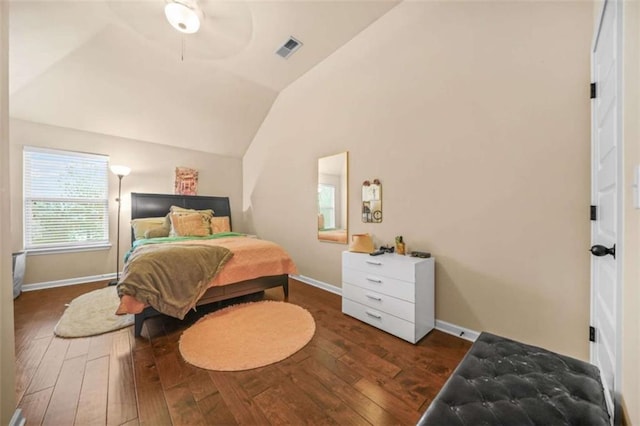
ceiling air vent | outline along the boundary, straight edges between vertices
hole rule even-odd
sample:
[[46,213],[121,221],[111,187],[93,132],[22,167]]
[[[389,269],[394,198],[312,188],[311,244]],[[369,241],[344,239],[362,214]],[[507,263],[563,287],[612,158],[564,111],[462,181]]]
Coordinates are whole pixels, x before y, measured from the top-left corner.
[[286,59],[298,49],[302,46],[301,42],[292,37],[290,37],[276,52],[276,54]]

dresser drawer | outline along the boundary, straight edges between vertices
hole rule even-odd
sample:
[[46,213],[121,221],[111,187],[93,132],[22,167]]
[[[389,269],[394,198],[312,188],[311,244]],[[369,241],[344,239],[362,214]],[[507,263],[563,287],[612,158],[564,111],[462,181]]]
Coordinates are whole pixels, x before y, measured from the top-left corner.
[[343,297],[379,311],[390,314],[413,323],[415,322],[415,305],[407,301],[398,299],[390,296],[365,289],[360,287],[345,283],[342,287],[342,293]]
[[412,343],[416,343],[415,336],[415,327],[413,323],[374,309],[348,299],[343,298],[342,303],[342,311],[346,314],[389,333],[408,341]]
[[392,254],[385,254],[377,256],[371,256],[367,254],[346,252],[343,252],[343,267],[347,267],[364,272],[393,278],[409,282],[415,282],[416,275],[414,266],[420,259]]
[[381,275],[373,273],[367,273],[362,271],[344,267],[342,273],[342,278],[343,284],[346,283],[391,296],[411,302],[415,302],[415,284]]

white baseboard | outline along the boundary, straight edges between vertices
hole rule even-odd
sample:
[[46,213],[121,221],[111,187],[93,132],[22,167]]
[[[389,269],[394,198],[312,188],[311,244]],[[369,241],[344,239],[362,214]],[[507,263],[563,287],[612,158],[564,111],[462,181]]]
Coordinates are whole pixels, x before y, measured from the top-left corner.
[[435,324],[435,328],[440,331],[474,342],[478,337],[480,333],[476,331],[472,330],[453,324],[440,320],[436,319]]
[[9,426],[23,426],[26,424],[26,420],[22,413],[22,411],[20,408],[16,409],[11,419],[10,418]]
[[302,275],[290,275],[290,277],[297,280],[302,282],[319,288],[337,295],[342,295],[342,289],[339,287]]
[[50,288],[74,285],[106,280],[111,279],[116,279],[116,273],[112,273],[110,274],[105,274],[90,276],[67,279],[54,281],[42,282],[38,283],[26,284],[21,287],[24,292]]
[[[479,332],[440,320],[435,320],[435,328],[440,331],[465,339],[474,342],[480,334]],[[302,282],[338,295],[342,295],[342,288],[302,275],[290,275],[290,277]]]

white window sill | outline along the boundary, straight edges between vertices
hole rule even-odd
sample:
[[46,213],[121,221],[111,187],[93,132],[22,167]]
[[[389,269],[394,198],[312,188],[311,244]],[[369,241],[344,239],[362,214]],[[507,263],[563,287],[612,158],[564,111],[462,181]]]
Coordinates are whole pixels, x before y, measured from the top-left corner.
[[28,256],[37,255],[59,254],[92,251],[107,250],[111,249],[112,245],[111,243],[104,243],[106,244],[94,245],[82,245],[63,247],[33,248],[29,249],[25,249]]

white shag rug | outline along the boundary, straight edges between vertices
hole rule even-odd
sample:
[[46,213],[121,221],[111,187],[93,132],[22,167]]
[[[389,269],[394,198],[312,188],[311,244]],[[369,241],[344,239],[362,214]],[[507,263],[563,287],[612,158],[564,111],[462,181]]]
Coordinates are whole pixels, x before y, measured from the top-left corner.
[[96,335],[116,330],[132,325],[134,322],[134,315],[114,315],[119,304],[116,286],[108,286],[82,295],[72,300],[59,321],[54,330],[54,334],[61,337],[83,337]]

